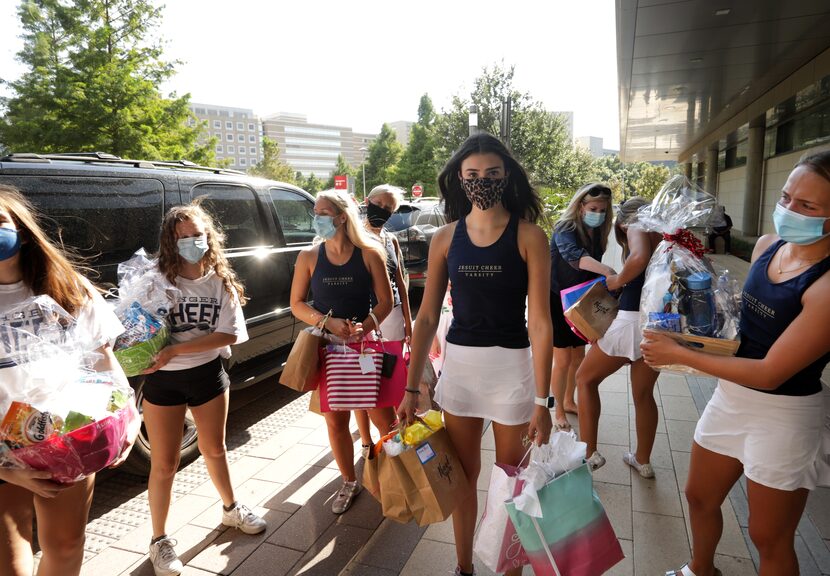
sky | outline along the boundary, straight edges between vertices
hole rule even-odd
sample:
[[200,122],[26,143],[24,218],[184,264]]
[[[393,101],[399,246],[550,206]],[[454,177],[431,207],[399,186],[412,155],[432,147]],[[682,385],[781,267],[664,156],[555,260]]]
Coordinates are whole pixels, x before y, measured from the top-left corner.
[[[619,149],[618,99],[614,0],[514,0],[510,2],[485,0],[380,0],[304,0],[282,1],[250,0],[167,0],[158,34],[165,40],[165,58],[182,61],[175,76],[161,88],[165,92],[190,93],[193,102],[253,109],[261,118],[284,111],[305,114],[309,122],[351,127],[358,132],[377,133],[384,122],[416,120],[419,97],[428,92],[437,110],[448,107],[453,95],[467,96],[482,68],[497,63],[515,67],[514,86],[552,110],[574,112],[574,136],[602,136],[605,148]],[[14,79],[24,71],[14,56],[22,47],[16,18],[0,18],[0,79]],[[0,0],[0,14],[15,14],[18,0]]]

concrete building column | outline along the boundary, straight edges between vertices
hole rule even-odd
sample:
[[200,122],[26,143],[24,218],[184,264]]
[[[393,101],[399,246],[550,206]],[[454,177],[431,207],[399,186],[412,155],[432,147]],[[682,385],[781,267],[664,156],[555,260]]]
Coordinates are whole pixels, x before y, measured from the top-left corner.
[[764,141],[765,127],[765,115],[760,115],[749,122],[749,127],[745,184],[743,203],[743,234],[747,236],[758,236],[759,230],[759,218],[762,194]]
[[683,164],[683,168],[685,177],[691,180],[692,176],[692,165],[691,161],[690,161]]
[[716,142],[706,148],[704,190],[716,197],[718,193],[718,170],[718,143]]

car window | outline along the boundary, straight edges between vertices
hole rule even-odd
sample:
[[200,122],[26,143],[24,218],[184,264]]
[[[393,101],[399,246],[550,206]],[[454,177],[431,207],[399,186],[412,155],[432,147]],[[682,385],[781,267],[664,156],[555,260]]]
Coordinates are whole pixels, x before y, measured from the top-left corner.
[[385,225],[384,228],[390,231],[395,232],[411,227],[421,211],[419,208],[407,205],[402,205],[397,212],[393,213]]
[[115,283],[117,264],[130,258],[135,251],[142,247],[149,253],[156,252],[163,213],[163,184],[156,179],[26,176],[15,178],[14,185],[45,215],[44,225],[50,237],[77,251],[81,256],[93,260],[102,277],[95,279],[108,283]]
[[263,229],[262,220],[254,192],[249,188],[243,186],[220,184],[202,184],[194,187],[191,192],[192,198],[207,197],[202,201],[202,206],[209,211],[225,235],[225,249],[249,248],[266,244],[263,240]]
[[306,197],[293,191],[271,188],[269,192],[287,245],[303,244],[312,242],[316,234],[313,227],[314,204]]
[[419,213],[416,220],[412,225],[430,225],[436,227],[441,227],[444,223],[443,213],[439,210],[435,208],[428,208],[430,209],[423,210]]

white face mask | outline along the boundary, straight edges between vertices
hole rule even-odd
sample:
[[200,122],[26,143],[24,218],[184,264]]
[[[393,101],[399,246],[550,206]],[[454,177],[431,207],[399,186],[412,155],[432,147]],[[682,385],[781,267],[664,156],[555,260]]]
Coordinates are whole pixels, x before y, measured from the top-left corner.
[[190,263],[195,264],[199,262],[208,250],[208,245],[206,235],[199,235],[201,236],[178,239],[177,244],[178,252],[180,256]]

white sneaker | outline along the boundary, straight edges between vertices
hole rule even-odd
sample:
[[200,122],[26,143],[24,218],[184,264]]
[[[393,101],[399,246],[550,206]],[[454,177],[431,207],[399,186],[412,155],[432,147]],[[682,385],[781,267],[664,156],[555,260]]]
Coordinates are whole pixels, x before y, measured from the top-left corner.
[[223,509],[222,520],[222,524],[226,526],[237,528],[244,533],[252,535],[260,533],[267,529],[267,524],[265,520],[251,511],[247,506],[238,503],[230,511]]
[[347,511],[351,505],[353,498],[361,491],[361,486],[356,480],[351,482],[345,481],[336,495],[332,505],[332,512],[336,514],[341,514]]
[[654,469],[650,463],[640,464],[633,453],[629,452],[623,456],[624,462],[636,470],[640,476],[647,479],[651,479],[655,477]]
[[174,547],[177,543],[176,541],[167,537],[165,537],[155,542],[150,544],[149,551],[150,559],[156,576],[175,576],[180,575],[183,569],[183,565],[175,552]]
[[587,460],[589,467],[593,472],[606,464],[606,460],[598,451],[594,451],[590,457]]

